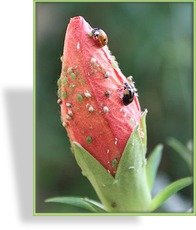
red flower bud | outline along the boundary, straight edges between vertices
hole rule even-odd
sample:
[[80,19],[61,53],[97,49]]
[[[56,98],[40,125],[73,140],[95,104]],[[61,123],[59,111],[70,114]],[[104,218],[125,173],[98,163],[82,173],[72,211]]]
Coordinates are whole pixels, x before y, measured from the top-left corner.
[[114,176],[119,162],[127,141],[136,125],[140,124],[141,114],[140,106],[137,96],[134,96],[133,101],[128,105],[123,104],[123,95],[125,92],[125,85],[128,81],[119,68],[117,63],[107,47],[104,43],[100,43],[99,39],[95,39],[92,33],[93,29],[82,17],[78,16],[71,19],[67,29],[64,45],[64,50],[62,60],[62,71],[58,82],[59,88],[58,93],[61,110],[62,124],[66,129],[71,142],[73,141],[77,142],[84,148]]

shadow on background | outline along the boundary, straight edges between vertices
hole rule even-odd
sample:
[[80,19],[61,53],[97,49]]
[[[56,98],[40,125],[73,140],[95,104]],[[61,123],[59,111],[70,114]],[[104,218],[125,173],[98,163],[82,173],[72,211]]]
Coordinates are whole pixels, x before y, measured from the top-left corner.
[[18,203],[19,211],[21,218],[23,222],[31,223],[48,223],[48,222],[56,224],[59,223],[73,223],[73,218],[78,220],[78,224],[85,223],[85,224],[90,223],[101,220],[104,220],[104,224],[111,224],[111,222],[117,224],[138,223],[138,217],[130,216],[121,216],[117,217],[109,216],[90,216],[92,217],[83,216],[33,216],[33,93],[31,89],[7,89],[4,94],[7,107],[7,115],[9,127],[9,130],[12,148],[13,166],[13,172],[15,176],[16,186],[16,191],[18,195]]

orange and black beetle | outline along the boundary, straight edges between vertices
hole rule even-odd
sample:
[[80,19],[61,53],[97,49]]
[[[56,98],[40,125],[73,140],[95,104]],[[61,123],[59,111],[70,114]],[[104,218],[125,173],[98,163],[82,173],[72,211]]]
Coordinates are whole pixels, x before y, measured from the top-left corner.
[[101,29],[97,28],[93,28],[92,33],[93,38],[97,41],[98,41],[101,46],[103,47],[103,46],[107,45],[108,42],[108,38],[105,32]]

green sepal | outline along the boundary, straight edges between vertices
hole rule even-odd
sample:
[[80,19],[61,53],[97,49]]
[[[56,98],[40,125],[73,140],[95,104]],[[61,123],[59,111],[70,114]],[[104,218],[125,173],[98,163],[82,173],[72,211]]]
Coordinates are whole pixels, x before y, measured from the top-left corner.
[[45,200],[45,202],[49,203],[50,202],[55,203],[59,203],[71,205],[82,208],[88,210],[92,212],[101,213],[106,212],[103,208],[101,204],[95,201],[88,198],[72,197],[53,197],[55,198],[50,198]]
[[156,176],[157,172],[161,159],[162,155],[163,145],[160,144],[156,146],[148,158],[147,163],[146,171],[148,184],[150,190],[152,190]]
[[143,132],[143,136],[142,141],[144,149],[144,153],[146,154],[147,150],[147,133],[146,120],[147,112],[148,112],[146,108],[143,113],[142,113],[140,125],[141,127],[141,131]]
[[[147,211],[151,200],[150,191],[148,187],[146,175],[146,161],[145,154],[146,148],[144,145],[143,139],[140,133],[139,126],[136,126],[126,145],[116,172],[115,180],[118,181],[120,193],[121,195],[121,199],[124,199],[124,203],[131,212],[142,212]],[[145,119],[145,115],[143,118]]]
[[145,150],[144,143],[141,137],[140,133],[139,126],[136,126],[127,143],[118,166],[117,171],[115,177],[111,176],[106,169],[79,144],[75,142],[72,142],[72,148],[77,162],[81,169],[83,174],[88,178],[95,190],[103,205],[108,212],[144,212],[148,210],[151,201],[150,192],[148,188],[147,180],[146,175],[146,167]]
[[192,184],[193,180],[192,177],[188,177],[186,178],[180,179],[172,183],[165,188],[152,200],[151,205],[149,211],[154,211],[158,208],[170,197],[180,190]]

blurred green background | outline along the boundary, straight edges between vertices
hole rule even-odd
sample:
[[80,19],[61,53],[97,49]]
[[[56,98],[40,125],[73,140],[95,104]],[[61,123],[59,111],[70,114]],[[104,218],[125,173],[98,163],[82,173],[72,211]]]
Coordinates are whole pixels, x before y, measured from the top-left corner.
[[[36,213],[86,212],[75,207],[58,204],[45,204],[44,199],[59,196],[73,196],[88,197],[92,199],[98,199],[88,180],[81,173],[70,150],[70,144],[66,133],[60,122],[60,111],[57,102],[57,87],[56,83],[61,71],[60,55],[62,56],[65,31],[71,17],[81,15],[94,27],[102,28],[107,34],[109,38],[108,46],[117,60],[125,76],[133,75],[139,93],[139,97],[142,109],[147,108],[149,112],[147,117],[148,139],[148,154],[159,142],[164,144],[163,158],[159,170],[159,175],[157,179],[156,192],[171,181],[190,175],[188,168],[183,161],[167,143],[168,137],[175,137],[185,145],[192,140],[193,135],[193,22],[193,3],[66,3],[36,3],[36,28],[36,144]],[[192,204],[192,189],[190,187],[181,191],[175,200],[170,199],[165,206],[157,211],[163,212],[186,211]]]

